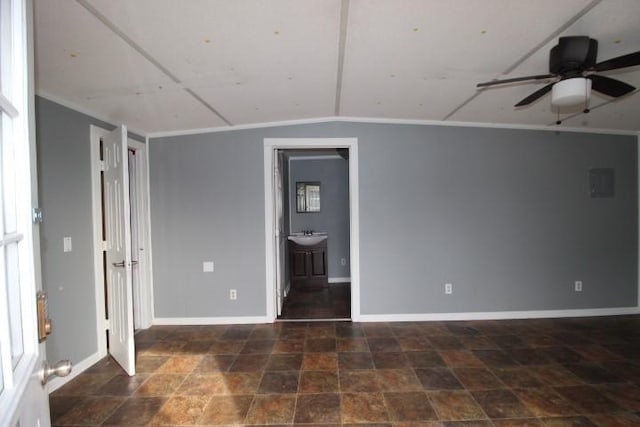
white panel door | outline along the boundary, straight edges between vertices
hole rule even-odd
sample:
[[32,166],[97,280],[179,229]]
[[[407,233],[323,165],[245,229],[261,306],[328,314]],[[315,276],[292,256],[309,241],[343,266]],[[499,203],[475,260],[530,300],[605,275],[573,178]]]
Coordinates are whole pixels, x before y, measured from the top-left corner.
[[275,163],[274,176],[276,193],[275,214],[276,267],[277,316],[281,315],[284,301],[285,283],[285,251],[286,235],[284,231],[284,192],[282,174],[282,167],[284,156],[280,150],[274,151],[275,159]]
[[109,321],[109,352],[129,375],[135,375],[135,358],[134,335],[131,248],[129,192],[128,175],[127,132],[123,125],[103,137],[104,185],[104,223],[107,246],[106,257],[107,302]]

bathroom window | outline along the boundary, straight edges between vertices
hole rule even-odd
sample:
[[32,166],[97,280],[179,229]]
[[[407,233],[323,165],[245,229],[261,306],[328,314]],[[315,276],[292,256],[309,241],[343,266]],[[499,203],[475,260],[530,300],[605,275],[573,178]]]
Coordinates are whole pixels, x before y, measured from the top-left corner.
[[299,213],[320,212],[320,182],[296,182],[296,211]]

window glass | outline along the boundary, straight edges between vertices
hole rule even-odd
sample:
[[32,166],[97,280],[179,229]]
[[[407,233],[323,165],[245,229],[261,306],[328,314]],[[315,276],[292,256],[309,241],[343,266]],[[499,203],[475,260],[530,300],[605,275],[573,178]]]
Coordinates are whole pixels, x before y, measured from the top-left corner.
[[22,330],[22,320],[20,290],[19,263],[18,246],[18,242],[13,242],[5,245],[5,268],[8,303],[9,318],[11,342],[11,354],[13,367],[15,367],[23,354],[24,350]]
[[12,129],[12,119],[6,114],[2,114],[2,148],[1,152],[2,160],[0,164],[2,167],[2,199],[4,222],[4,233],[5,235],[17,232],[16,203],[15,160],[14,147],[10,133]]
[[10,73],[5,72],[8,68],[10,56],[11,36],[10,30],[11,16],[11,2],[7,0],[2,0],[0,3],[0,65],[2,65],[2,72],[0,76],[0,93],[5,93],[5,91],[9,86],[6,80],[11,78]]
[[[1,149],[3,137],[2,128],[3,130],[3,123],[5,114],[1,114],[0,117],[0,165],[2,165],[2,149]],[[0,396],[4,388],[4,379],[3,364],[0,359]],[[0,272],[1,272],[4,271],[4,267],[2,264],[3,260],[4,248],[0,246]],[[2,206],[2,190],[0,184],[0,209]],[[3,348],[1,338],[0,341],[0,357],[2,354]],[[2,34],[2,20],[0,17],[0,34]],[[0,317],[0,321],[4,321],[5,319]],[[1,175],[0,177],[0,183],[1,181]],[[1,208],[0,212],[2,212]],[[2,274],[0,273],[0,277]],[[1,47],[2,42],[0,46]],[[1,59],[1,53],[0,56]]]
[[[0,363],[0,394],[1,396],[3,389],[4,391],[4,376],[3,372],[2,363]],[[2,346],[0,341],[0,355],[2,352]]]

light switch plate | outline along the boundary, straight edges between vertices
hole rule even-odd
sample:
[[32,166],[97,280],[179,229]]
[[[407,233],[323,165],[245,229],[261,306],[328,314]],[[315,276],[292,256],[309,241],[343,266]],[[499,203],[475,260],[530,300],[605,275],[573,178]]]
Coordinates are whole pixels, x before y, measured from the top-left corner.
[[64,237],[63,242],[63,251],[66,252],[71,252],[72,250],[72,238],[70,237]]
[[203,262],[203,272],[214,272],[214,262],[212,261],[207,261]]

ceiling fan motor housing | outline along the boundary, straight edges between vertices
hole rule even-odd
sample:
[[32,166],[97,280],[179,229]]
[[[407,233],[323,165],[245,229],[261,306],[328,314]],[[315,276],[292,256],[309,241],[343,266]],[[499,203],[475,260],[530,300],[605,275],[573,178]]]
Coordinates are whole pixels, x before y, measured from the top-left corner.
[[551,49],[549,63],[549,70],[551,74],[561,75],[563,79],[581,76],[583,71],[592,68],[596,63],[598,44],[597,40],[584,36],[571,36],[567,37],[560,37],[558,44]]

